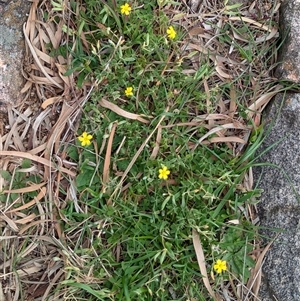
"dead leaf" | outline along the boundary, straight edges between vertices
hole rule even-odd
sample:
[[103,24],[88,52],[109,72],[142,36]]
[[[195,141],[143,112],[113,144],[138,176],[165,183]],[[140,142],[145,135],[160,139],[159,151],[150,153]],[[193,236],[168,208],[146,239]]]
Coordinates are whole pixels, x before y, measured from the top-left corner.
[[204,254],[203,251],[199,235],[193,228],[192,234],[193,238],[193,243],[197,259],[200,270],[201,273],[203,277],[202,279],[205,286],[212,298],[214,298],[214,300],[221,301],[221,300],[213,291],[209,281],[206,267]]
[[137,120],[143,123],[148,124],[150,123],[150,121],[145,119],[140,115],[128,112],[122,109],[118,106],[102,98],[99,102],[100,105],[105,108],[109,109],[119,115],[126,118],[134,120]]

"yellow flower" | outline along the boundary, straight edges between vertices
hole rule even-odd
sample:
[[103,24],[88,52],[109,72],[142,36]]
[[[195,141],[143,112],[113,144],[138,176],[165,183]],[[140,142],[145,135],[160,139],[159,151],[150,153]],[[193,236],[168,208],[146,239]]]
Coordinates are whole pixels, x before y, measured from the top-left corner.
[[227,270],[226,261],[221,261],[223,260],[218,259],[216,263],[215,263],[213,267],[214,269],[217,273],[222,273],[220,272],[225,271]]
[[125,95],[128,96],[132,96],[133,94],[133,87],[127,87],[125,91]]
[[159,179],[167,180],[170,173],[170,171],[166,166],[162,165],[162,169],[159,169],[159,176],[158,174]]
[[124,14],[128,16],[130,13],[132,9],[128,3],[124,3],[126,4],[120,6],[121,14]]
[[174,26],[169,26],[169,28],[167,30],[168,37],[173,40],[174,39],[175,39],[177,33],[176,32],[173,27]]
[[85,132],[83,132],[81,136],[78,137],[78,139],[81,143],[82,146],[89,146],[91,143],[91,139],[92,141],[93,137],[92,135],[89,135]]

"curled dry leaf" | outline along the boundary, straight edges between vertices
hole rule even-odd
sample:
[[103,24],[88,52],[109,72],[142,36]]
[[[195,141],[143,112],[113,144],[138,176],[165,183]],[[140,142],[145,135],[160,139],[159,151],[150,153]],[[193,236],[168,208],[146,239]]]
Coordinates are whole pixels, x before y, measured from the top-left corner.
[[144,116],[128,112],[122,109],[118,106],[110,102],[103,98],[99,101],[99,104],[103,107],[108,109],[125,118],[133,120],[137,120],[143,123],[148,124],[150,121],[144,118]]
[[[57,166],[50,161],[38,156],[27,153],[15,151],[0,151],[0,156],[10,156],[20,158],[26,158],[31,160],[42,164],[53,169],[57,168],[55,167]],[[75,173],[63,167],[60,168],[61,171],[74,177],[75,175]]]

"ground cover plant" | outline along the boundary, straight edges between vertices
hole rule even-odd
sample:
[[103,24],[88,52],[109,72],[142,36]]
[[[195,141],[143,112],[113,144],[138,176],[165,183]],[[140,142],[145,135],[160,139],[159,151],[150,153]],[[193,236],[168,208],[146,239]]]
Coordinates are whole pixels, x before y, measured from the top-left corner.
[[[19,111],[13,111],[15,127],[3,137],[4,149],[0,154],[7,157],[1,172],[1,201],[5,218],[1,227],[8,238],[2,243],[4,267],[13,271],[6,278],[10,292],[17,300],[121,300],[255,300],[259,283],[257,279],[261,259],[255,207],[260,192],[253,189],[252,168],[255,161],[255,152],[262,141],[261,112],[272,97],[284,88],[272,76],[277,50],[275,42],[278,37],[277,21],[278,3],[245,5],[217,1],[210,3],[163,1],[56,1],[34,1],[24,32],[28,47],[28,63],[23,70],[28,80],[22,92],[26,95],[35,92],[41,108],[33,115],[29,99]],[[18,145],[12,148],[16,131],[22,130],[28,153]],[[30,127],[25,126],[29,118],[33,119]]]

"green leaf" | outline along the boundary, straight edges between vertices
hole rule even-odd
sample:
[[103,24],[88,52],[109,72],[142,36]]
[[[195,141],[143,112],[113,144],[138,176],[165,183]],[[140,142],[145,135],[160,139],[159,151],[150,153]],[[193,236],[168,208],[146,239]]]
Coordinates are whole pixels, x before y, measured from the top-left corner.
[[88,285],[87,284],[79,283],[68,281],[64,281],[61,283],[67,286],[74,287],[75,287],[83,290],[89,293],[97,298],[99,299],[97,300],[104,300],[101,298],[107,296],[107,293],[109,293],[109,291],[105,290],[97,291],[92,288]]
[[11,175],[8,171],[4,170],[1,170],[0,173],[1,176],[4,180],[9,181],[11,180]]
[[21,168],[27,169],[25,168],[30,168],[32,163],[31,160],[27,159],[23,159],[22,162],[21,166],[23,167]]

